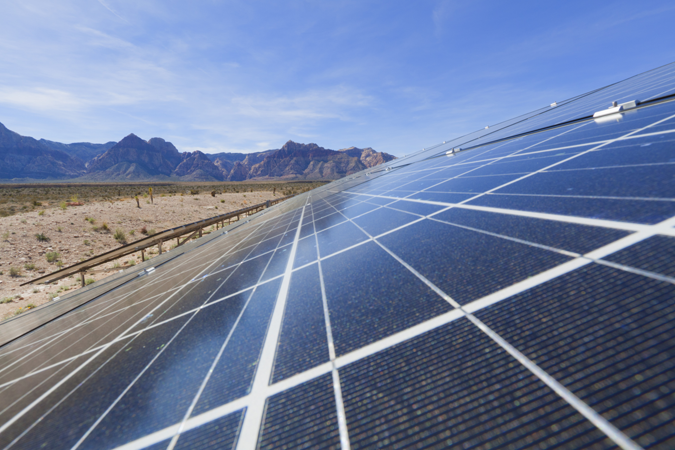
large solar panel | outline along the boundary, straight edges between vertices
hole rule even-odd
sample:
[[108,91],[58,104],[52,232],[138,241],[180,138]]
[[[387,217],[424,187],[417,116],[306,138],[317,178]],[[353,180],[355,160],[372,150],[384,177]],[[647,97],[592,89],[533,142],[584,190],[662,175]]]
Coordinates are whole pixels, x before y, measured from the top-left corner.
[[[400,448],[582,448],[675,448],[675,98],[675,65],[669,65],[348,177],[292,199],[245,222],[220,231],[152,270],[91,291],[91,300],[0,347],[0,448],[139,449]],[[616,102],[641,100],[639,107],[597,119],[592,114]]]

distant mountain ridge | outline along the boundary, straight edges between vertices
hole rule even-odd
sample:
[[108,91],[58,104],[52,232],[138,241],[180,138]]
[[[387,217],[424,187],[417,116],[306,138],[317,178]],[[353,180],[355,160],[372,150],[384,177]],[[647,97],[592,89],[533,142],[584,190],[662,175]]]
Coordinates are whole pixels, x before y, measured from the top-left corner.
[[394,159],[394,156],[368,148],[363,149],[352,147],[336,151],[323,148],[314,143],[302,144],[289,141],[281,148],[251,153],[228,153],[206,154],[198,150],[181,153],[172,143],[158,137],[146,141],[132,133],[120,141],[102,144],[82,143],[64,144],[47,140],[21,136],[0,124],[0,179],[76,179],[80,181],[144,181],[148,180],[185,181],[239,181],[272,179],[295,180],[334,180]]

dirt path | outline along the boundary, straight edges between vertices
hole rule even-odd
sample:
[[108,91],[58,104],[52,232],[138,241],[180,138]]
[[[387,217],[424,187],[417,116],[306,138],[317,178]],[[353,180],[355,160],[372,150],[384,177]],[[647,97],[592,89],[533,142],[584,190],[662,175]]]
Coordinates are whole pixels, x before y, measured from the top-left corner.
[[[38,210],[0,218],[0,319],[5,319],[50,301],[52,297],[81,286],[81,282],[77,276],[70,277],[51,285],[19,285],[41,275],[105,252],[121,246],[114,236],[116,230],[123,230],[128,243],[145,237],[141,232],[145,230],[151,233],[220,214],[275,198],[271,192],[260,191],[245,193],[226,193],[213,197],[208,193],[195,195],[179,194],[156,196],[152,204],[149,198],[140,198],[140,209],[133,198],[110,202],[93,202],[78,206],[69,206],[64,210],[58,205],[44,205]],[[140,262],[140,255],[131,255],[98,267],[86,275],[85,281],[101,279],[124,267]],[[55,253],[59,254],[54,261],[48,262],[47,258]],[[39,241],[39,233],[49,240]],[[157,251],[155,247],[149,255],[153,258]],[[11,276],[17,270],[19,276]]]

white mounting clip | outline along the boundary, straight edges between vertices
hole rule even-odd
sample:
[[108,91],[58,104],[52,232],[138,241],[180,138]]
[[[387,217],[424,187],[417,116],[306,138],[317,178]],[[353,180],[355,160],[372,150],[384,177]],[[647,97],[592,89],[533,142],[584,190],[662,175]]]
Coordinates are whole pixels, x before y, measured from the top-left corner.
[[637,107],[639,104],[639,100],[635,100],[619,104],[615,101],[611,104],[613,105],[607,109],[596,112],[593,116],[595,118],[601,117],[622,112],[623,111]]
[[551,109],[552,108],[557,107],[557,102],[554,102],[550,104]]

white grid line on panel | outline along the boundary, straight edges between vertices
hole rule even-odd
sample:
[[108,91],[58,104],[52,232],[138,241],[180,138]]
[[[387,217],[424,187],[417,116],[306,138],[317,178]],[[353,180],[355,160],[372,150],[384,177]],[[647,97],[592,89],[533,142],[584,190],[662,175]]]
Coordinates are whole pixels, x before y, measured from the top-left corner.
[[[530,360],[470,313],[441,289],[408,264],[392,251],[375,239],[378,245],[423,282],[454,307],[461,311],[464,316],[485,333],[495,342],[511,355],[567,402],[624,450],[637,450],[641,448],[622,432],[547,373]],[[368,235],[364,230],[354,223],[363,232]]]
[[[178,440],[180,435],[185,429],[186,423],[191,416],[205,388],[209,381],[212,374],[221,358],[224,351],[238,325],[240,320],[244,313],[258,286],[268,282],[272,280],[269,280],[263,283],[261,281],[274,255],[274,253],[269,259],[265,267],[258,278],[258,283],[253,287],[245,304],[227,336],[218,353],[214,359],[196,394],[186,412],[180,426],[168,445],[167,450],[173,450]],[[287,233],[292,221],[285,228]],[[279,248],[279,243],[274,251],[275,253]]]
[[[183,325],[159,351],[152,359],[138,374],[117,398],[84,434],[72,448],[72,450],[76,450],[86,439],[98,425],[126,394],[161,355],[171,344],[182,331],[198,314],[201,308],[197,308]],[[235,268],[207,298],[201,306],[206,305],[220,288],[227,282],[237,269]],[[164,313],[161,313],[153,322],[153,323],[160,319]],[[255,249],[257,245],[249,250],[249,256]],[[262,227],[258,226],[250,236]],[[235,331],[233,326],[231,332]],[[271,231],[270,229],[267,233],[268,235]],[[245,309],[243,307],[242,314]],[[237,268],[242,264],[240,263]],[[140,332],[136,335],[139,336]],[[175,442],[171,442],[175,445]]]
[[[57,389],[81,370],[94,360],[108,348],[113,344],[109,343],[96,353],[90,358],[75,369],[26,407],[5,423],[0,426],[0,433],[1,433],[22,417],[29,411]],[[10,447],[24,436],[38,422],[34,422],[31,426],[25,429],[8,447]],[[71,394],[69,393],[58,402],[43,415],[43,417],[47,415],[65,400]],[[153,309],[155,311],[180,291],[178,290]],[[124,332],[120,336],[124,335],[128,331],[132,329],[145,318],[141,318]],[[103,366],[99,366],[87,379],[88,379]],[[255,233],[256,229],[248,235]],[[202,270],[202,273],[208,269]],[[104,365],[110,360],[109,358]],[[235,246],[231,248],[236,248],[236,244]],[[37,421],[42,420],[42,418]],[[216,264],[217,262],[212,263]]]
[[326,292],[321,263],[321,256],[316,227],[314,227],[314,236],[316,247],[318,268],[322,299],[323,308],[330,362],[336,408],[336,412],[341,446],[341,450],[348,450],[351,448],[350,444],[345,411],[340,381],[339,373],[335,363],[336,357]]
[[[664,228],[675,225],[675,217],[659,224],[648,227],[641,232],[628,236],[579,258],[574,259],[482,298],[473,301],[462,307],[463,311],[459,309],[455,309],[374,342],[335,359],[335,365],[338,369],[421,335],[475,312],[580,268],[591,263],[592,259],[600,258],[621,250],[661,232]],[[332,368],[331,363],[325,363],[265,388],[260,395],[268,397],[299,385],[330,372]],[[222,417],[230,413],[248,406],[253,393],[189,419],[186,423],[184,431],[192,429]],[[117,448],[128,450],[140,449],[162,441],[171,437],[180,424],[177,424]]]
[[268,328],[263,347],[255,373],[251,389],[252,398],[250,402],[241,428],[239,440],[237,444],[237,450],[254,450],[258,443],[259,435],[264,414],[267,398],[260,394],[270,382],[270,377],[273,367],[275,353],[280,333],[282,320],[289,289],[292,270],[304,217],[308,195],[303,208],[286,269]]
[[[52,335],[53,339],[34,349],[30,352],[23,356],[18,360],[4,367],[0,372],[2,372],[32,355],[34,356],[23,362],[25,363],[31,359],[40,356],[50,344],[55,343],[65,335],[70,332],[91,323],[95,317],[123,301],[131,295],[144,288],[142,287],[141,288],[123,295],[113,301],[105,308],[96,313],[91,319],[83,321],[55,335]],[[122,324],[113,330],[93,344],[89,347],[94,347],[99,342],[103,340],[124,324]],[[114,319],[114,317],[112,317],[88,333],[89,334],[95,333],[97,329]],[[168,278],[171,272],[171,269],[167,272],[160,274],[160,279]],[[86,337],[86,335],[66,348],[62,350],[58,353],[62,353],[72,346]],[[53,355],[51,359],[57,355]]]
[[[212,306],[236,296],[259,287],[283,277],[283,274],[260,282],[254,285],[236,292],[209,302],[200,306],[163,320],[159,322],[155,322],[147,327],[131,332],[118,337],[109,343],[90,348],[84,352],[80,353],[41,369],[29,373],[13,380],[0,384],[0,389],[23,379],[28,378],[45,370],[65,363],[81,356],[98,350],[106,346],[137,335],[148,330],[164,325],[182,317],[192,314],[198,311]],[[159,294],[151,298],[153,298],[164,294]],[[125,309],[135,306],[131,305]]]

